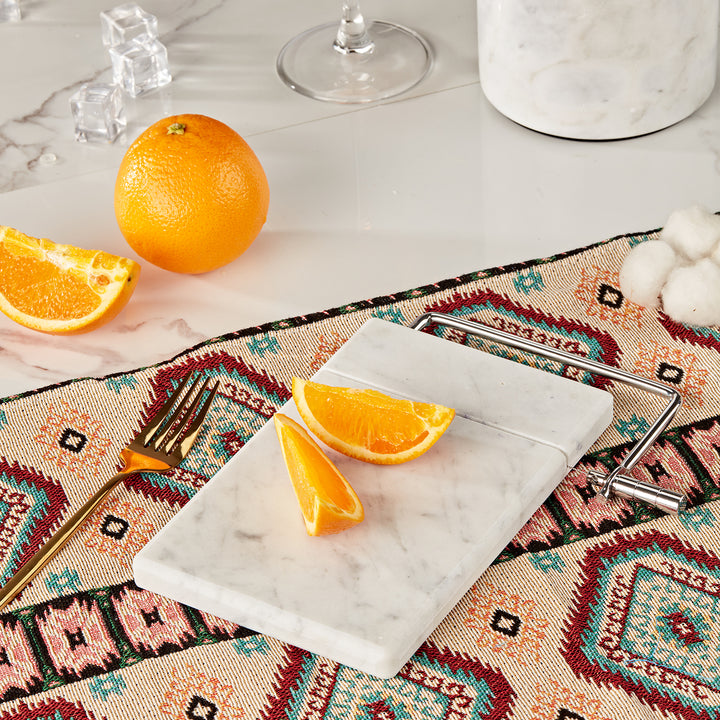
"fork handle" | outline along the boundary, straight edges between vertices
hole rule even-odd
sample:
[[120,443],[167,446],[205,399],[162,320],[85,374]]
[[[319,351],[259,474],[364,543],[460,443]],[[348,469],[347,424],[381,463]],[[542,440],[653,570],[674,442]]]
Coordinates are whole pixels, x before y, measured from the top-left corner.
[[42,570],[76,532],[88,516],[95,510],[120,482],[125,477],[131,473],[121,471],[110,479],[77,511],[58,530],[31,558],[26,561],[4,586],[0,590],[0,611],[4,609],[38,573]]

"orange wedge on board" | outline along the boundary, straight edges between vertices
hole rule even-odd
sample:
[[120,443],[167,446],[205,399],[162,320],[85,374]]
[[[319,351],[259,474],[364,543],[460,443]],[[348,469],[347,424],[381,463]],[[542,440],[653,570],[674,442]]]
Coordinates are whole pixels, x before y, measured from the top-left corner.
[[86,332],[104,324],[117,315],[127,303],[135,288],[141,267],[132,260],[97,250],[87,250],[69,245],[56,244],[46,239],[33,238],[7,226],[0,226],[0,311],[16,322],[31,329],[52,334],[72,334]]
[[455,415],[455,410],[440,405],[395,398],[375,390],[335,387],[293,377],[292,394],[301,417],[311,431],[328,446],[345,455],[374,464],[398,464],[419,457],[437,441],[449,426]]
[[304,428],[286,415],[277,412],[274,419],[284,458],[305,523],[307,533],[312,536],[336,534],[356,525],[364,519],[364,510],[358,497],[348,482]]

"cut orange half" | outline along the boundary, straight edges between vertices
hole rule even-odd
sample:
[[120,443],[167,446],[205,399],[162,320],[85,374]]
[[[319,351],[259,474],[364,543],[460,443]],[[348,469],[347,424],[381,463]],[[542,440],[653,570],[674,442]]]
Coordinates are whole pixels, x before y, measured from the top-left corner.
[[341,453],[360,460],[377,464],[397,464],[419,457],[437,441],[449,426],[455,415],[455,410],[440,405],[394,398],[375,390],[335,387],[293,377],[292,394],[300,415],[310,430],[328,446]]
[[135,288],[141,267],[132,260],[97,250],[88,250],[31,237],[9,227],[0,226],[0,311],[21,325],[42,332],[57,334],[72,334],[90,331],[114,318],[126,304]]
[[284,458],[303,517],[308,535],[314,536],[336,534],[356,525],[364,519],[363,507],[353,488],[304,428],[286,415],[277,412],[274,419]]

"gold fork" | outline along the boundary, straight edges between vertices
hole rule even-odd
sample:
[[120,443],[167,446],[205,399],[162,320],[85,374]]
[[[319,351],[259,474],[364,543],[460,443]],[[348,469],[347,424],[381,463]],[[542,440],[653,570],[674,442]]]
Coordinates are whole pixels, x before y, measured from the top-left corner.
[[[178,465],[188,454],[200,431],[203,422],[218,388],[218,381],[209,390],[209,395],[203,402],[203,396],[211,381],[207,379],[198,387],[201,379],[197,378],[186,392],[191,376],[187,376],[163,406],[145,425],[136,436],[120,454],[123,464],[121,470],[109,480],[27,561],[20,568],[0,591],[0,610],[4,609],[19,593],[48,563],[75,533],[84,521],[103,501],[124,478],[143,470],[164,472]],[[194,393],[196,398],[189,402]]]

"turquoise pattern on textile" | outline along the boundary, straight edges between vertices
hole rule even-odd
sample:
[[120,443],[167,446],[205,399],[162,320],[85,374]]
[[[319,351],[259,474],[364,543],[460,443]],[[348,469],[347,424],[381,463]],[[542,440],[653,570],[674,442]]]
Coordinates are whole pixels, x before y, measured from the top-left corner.
[[[24,512],[16,530],[15,540],[9,552],[3,559],[5,568],[13,568],[17,566],[22,548],[27,542],[34,528],[44,517],[50,504],[46,491],[22,481],[18,481],[8,473],[0,472],[0,486],[12,488],[25,507]],[[0,521],[4,521],[6,517],[13,509],[9,499],[0,500]],[[8,573],[8,577],[13,573]]]
[[531,268],[527,270],[518,272],[513,278],[513,283],[517,291],[528,295],[534,292],[542,292],[545,286],[541,273],[536,268]]

